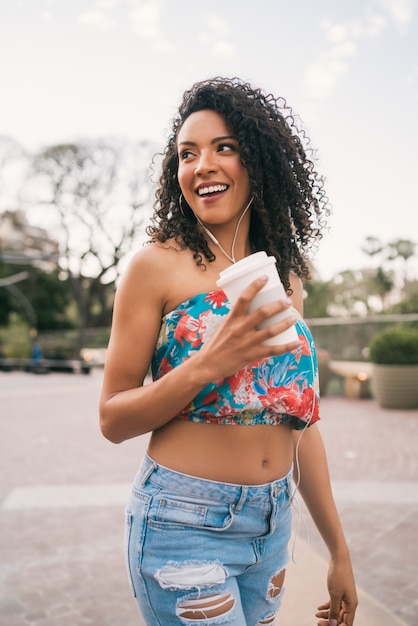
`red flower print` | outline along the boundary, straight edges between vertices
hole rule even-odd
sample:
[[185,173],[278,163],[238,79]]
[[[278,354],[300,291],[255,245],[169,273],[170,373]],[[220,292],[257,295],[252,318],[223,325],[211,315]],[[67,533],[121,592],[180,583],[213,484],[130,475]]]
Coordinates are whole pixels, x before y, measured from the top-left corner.
[[214,309],[223,307],[224,306],[226,299],[227,301],[226,294],[221,289],[220,291],[216,291],[210,292],[206,297],[205,295],[204,301],[209,303]]
[[208,411],[199,411],[199,421],[203,421],[206,423],[215,423],[213,424],[219,423],[219,416],[216,414],[212,413]]
[[305,387],[302,394],[302,399],[300,411],[299,416],[306,421],[309,419],[309,423],[313,423],[319,419],[319,405],[317,401],[317,397],[312,387]]
[[250,369],[247,367],[241,370],[240,370],[231,376],[227,377],[227,381],[230,386],[231,393],[235,396],[239,391],[242,392],[250,393],[254,377]]
[[282,408],[283,412],[293,415],[297,415],[299,413],[301,401],[300,392],[297,387],[293,386],[288,387],[283,387],[282,394],[280,398],[280,404]]
[[159,371],[159,377],[163,376],[172,370],[173,368],[168,358],[167,357],[163,357],[160,364]]
[[298,333],[298,338],[301,342],[302,340],[302,345],[294,351],[295,358],[295,362],[298,364],[302,356],[306,356],[310,357],[311,356],[311,352],[310,345],[307,339],[303,333]]
[[265,395],[258,396],[264,407],[273,407],[281,412],[288,413],[293,415],[297,414],[301,403],[301,392],[296,384],[291,384],[287,386],[270,387]]
[[174,332],[175,340],[183,347],[185,341],[191,344],[193,348],[197,347],[203,342],[200,335],[201,327],[200,318],[196,319],[185,313],[180,319]]
[[216,406],[218,398],[218,393],[216,389],[213,389],[203,398],[202,403],[203,406],[210,405],[214,404],[212,405]]

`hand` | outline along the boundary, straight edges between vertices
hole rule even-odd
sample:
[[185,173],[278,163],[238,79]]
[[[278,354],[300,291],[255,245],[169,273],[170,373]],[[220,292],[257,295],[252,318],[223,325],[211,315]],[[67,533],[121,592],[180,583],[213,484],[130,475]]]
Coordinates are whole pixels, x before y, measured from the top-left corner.
[[249,313],[249,305],[256,294],[265,285],[267,278],[260,278],[253,282],[244,290],[219,328],[201,349],[195,358],[201,357],[203,366],[206,370],[210,370],[210,380],[215,380],[232,375],[249,364],[258,360],[292,351],[300,347],[301,341],[296,341],[274,346],[266,346],[263,342],[291,327],[296,321],[296,317],[291,315],[284,320],[263,329],[257,329],[258,325],[266,319],[288,308],[291,304],[291,300],[282,300],[264,305]]
[[353,573],[349,559],[339,562],[331,559],[329,570],[327,583],[330,596],[330,600],[319,606],[318,611],[315,615],[319,618],[318,626],[353,626],[355,613],[358,602]]

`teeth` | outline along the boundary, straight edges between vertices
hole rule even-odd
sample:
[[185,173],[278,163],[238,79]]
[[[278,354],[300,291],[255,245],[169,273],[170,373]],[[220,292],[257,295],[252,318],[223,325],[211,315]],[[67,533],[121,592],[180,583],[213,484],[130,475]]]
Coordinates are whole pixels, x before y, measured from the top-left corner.
[[198,193],[200,196],[212,193],[225,191],[228,187],[225,185],[212,185],[214,186],[203,187],[198,189]]

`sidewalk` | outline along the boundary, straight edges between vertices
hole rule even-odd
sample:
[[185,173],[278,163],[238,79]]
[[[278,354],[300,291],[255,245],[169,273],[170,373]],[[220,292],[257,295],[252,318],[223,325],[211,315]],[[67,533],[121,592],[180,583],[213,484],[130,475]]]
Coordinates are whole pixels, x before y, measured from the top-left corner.
[[[132,480],[146,445],[146,436],[115,446],[103,439],[98,430],[97,405],[101,373],[94,372],[89,376],[54,374],[42,376],[20,373],[0,374],[0,456],[2,467],[0,474],[0,626],[142,626],[129,590],[123,558],[123,509]],[[418,595],[415,588],[418,575],[418,463],[418,411],[392,411],[380,409],[374,401],[327,397],[322,402],[321,429],[327,450],[335,496],[351,551],[360,600],[355,626],[418,626]],[[310,544],[306,559],[298,565],[290,564],[287,573],[286,592],[280,616],[280,626],[316,626],[315,607],[326,599],[326,551],[317,532],[305,512]],[[302,530],[297,542],[297,559],[303,554],[306,536]]]
[[[314,626],[316,622],[315,614],[317,605],[327,599],[326,579],[327,575],[327,561],[312,549],[308,548],[304,542],[299,539],[301,553],[308,549],[306,558],[301,564],[297,565],[290,563],[287,569],[286,592],[277,624],[281,626]],[[412,626],[398,618],[375,599],[358,587],[359,605],[356,612],[355,626]]]

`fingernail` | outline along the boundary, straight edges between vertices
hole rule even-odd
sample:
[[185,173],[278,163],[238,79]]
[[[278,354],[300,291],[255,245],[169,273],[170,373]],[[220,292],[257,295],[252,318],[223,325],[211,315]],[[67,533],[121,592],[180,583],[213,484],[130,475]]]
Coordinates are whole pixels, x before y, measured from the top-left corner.
[[329,625],[330,626],[337,626],[337,619],[333,619],[335,618],[331,619],[330,618]]

